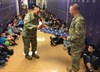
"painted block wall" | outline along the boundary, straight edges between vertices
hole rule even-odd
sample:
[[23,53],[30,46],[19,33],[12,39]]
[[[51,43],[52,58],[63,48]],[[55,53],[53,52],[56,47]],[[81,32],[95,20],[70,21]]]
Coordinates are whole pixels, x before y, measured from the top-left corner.
[[67,4],[67,0],[47,0],[47,11],[54,15],[56,18],[60,18],[60,19],[65,21],[66,20],[66,16]]
[[1,29],[5,28],[10,21],[15,15],[16,17],[17,12],[16,14],[17,10],[16,12],[16,0],[0,0],[0,29]]

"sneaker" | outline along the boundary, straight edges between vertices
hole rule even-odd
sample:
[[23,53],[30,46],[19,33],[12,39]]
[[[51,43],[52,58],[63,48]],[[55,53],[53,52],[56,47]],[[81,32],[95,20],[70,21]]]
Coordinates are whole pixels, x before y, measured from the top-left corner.
[[16,43],[14,43],[14,45],[19,45]]
[[29,55],[25,55],[25,58],[29,60],[32,60],[32,57]]
[[54,42],[52,42],[53,46],[56,46],[56,43]]
[[32,54],[32,57],[34,57],[38,59],[39,59],[39,56],[36,54]]
[[93,72],[93,70],[88,71],[91,72]]

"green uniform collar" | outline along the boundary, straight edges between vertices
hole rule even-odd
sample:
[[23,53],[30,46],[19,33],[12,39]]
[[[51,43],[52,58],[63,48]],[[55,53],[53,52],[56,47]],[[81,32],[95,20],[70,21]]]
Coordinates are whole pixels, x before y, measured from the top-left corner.
[[81,15],[79,14],[72,19],[73,21]]

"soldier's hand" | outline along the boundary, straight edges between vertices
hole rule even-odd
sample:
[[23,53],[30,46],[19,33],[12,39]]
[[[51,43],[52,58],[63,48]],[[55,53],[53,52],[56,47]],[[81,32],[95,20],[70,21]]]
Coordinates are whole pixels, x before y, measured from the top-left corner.
[[36,26],[38,25],[34,26],[34,28],[39,28]]
[[68,35],[67,40],[70,40],[70,36],[69,37]]

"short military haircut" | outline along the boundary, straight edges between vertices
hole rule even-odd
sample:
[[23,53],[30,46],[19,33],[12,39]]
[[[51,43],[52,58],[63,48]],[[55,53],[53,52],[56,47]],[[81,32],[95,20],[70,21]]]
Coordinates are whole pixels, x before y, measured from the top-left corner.
[[34,9],[40,9],[40,7],[39,6],[36,6],[32,9],[36,10]]
[[73,9],[79,11],[80,9],[78,4],[73,4],[70,6],[72,6],[75,8]]

